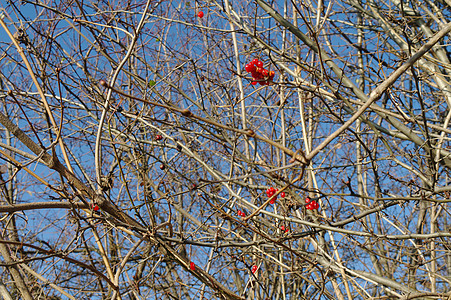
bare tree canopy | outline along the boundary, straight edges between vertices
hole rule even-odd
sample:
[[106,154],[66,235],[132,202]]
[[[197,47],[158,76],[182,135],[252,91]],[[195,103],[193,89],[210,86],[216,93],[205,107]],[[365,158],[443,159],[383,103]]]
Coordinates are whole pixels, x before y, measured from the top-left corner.
[[336,1],[162,1],[58,1],[0,1],[0,297],[10,299],[451,299],[451,177],[451,4],[450,0]]

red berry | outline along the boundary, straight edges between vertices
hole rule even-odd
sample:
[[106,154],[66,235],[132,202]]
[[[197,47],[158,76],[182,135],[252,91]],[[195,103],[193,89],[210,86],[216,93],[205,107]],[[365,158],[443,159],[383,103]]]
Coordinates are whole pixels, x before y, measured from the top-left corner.
[[242,213],[241,210],[238,210],[237,212],[238,216],[241,216]]
[[252,272],[253,274],[257,271],[258,267],[259,266],[253,265],[252,268]]
[[262,71],[262,75],[266,77],[267,77],[269,72],[267,71],[269,70],[263,69]]
[[200,19],[201,18],[204,16],[204,13],[201,11],[199,11],[197,15]]
[[280,194],[281,198],[284,198],[286,196],[285,192],[281,192]]
[[280,227],[282,231],[285,231],[285,227],[283,225]]
[[252,81],[251,83],[252,85],[256,85],[258,83],[256,81]]
[[99,211],[100,208],[98,208],[100,207],[96,204],[92,206],[92,209],[95,211]]
[[256,63],[256,65],[258,68],[262,68],[263,66],[263,62],[259,61]]
[[306,203],[308,204],[311,200],[308,196],[305,200]]
[[275,199],[271,199],[270,202],[270,204],[274,204],[275,203]]
[[[314,210],[319,208],[319,204],[315,201],[310,199],[311,198],[307,198],[306,201],[307,203],[309,204],[306,205],[306,209],[310,210]],[[308,200],[309,200],[308,203],[307,201]]]
[[254,58],[251,62],[252,65],[256,65],[259,61],[257,58]]
[[162,140],[164,138],[160,135],[156,135],[155,138],[156,141]]
[[194,263],[192,262],[190,262],[190,270],[194,271],[196,267]]
[[254,72],[253,71],[252,75],[254,78],[254,79],[258,80],[262,78],[262,75],[260,73]]
[[161,170],[164,170],[165,169],[165,165],[163,164],[161,164],[160,167]]
[[255,70],[255,66],[250,64],[246,64],[245,69],[247,72],[254,72]]

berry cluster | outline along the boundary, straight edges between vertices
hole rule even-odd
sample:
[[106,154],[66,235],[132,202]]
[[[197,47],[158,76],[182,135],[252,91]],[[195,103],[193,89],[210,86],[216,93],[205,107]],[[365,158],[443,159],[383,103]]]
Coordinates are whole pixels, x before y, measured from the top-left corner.
[[261,85],[270,85],[275,75],[275,71],[270,71],[264,68],[263,67],[263,62],[255,58],[249,63],[245,65],[245,70],[250,73],[251,73],[254,80],[250,83],[256,86],[257,82]]
[[245,217],[246,216],[245,213],[240,210],[237,211],[238,216]]
[[156,135],[155,138],[156,141],[162,140],[164,138],[160,135]]
[[[272,196],[278,192],[278,189],[273,188],[275,187],[271,187],[267,189],[266,192],[268,198],[272,197]],[[286,196],[285,192],[282,192],[278,195],[280,195],[282,199],[283,198]],[[276,199],[277,198],[275,198],[270,201],[270,204],[274,204]]]
[[253,265],[251,270],[254,275],[255,273],[258,269],[258,266],[257,265]]
[[312,200],[308,197],[307,197],[305,201],[306,201],[306,209],[309,210],[314,210],[319,208],[319,204],[316,201]]
[[282,231],[286,233],[289,231],[289,228],[282,225],[280,228],[281,230]]

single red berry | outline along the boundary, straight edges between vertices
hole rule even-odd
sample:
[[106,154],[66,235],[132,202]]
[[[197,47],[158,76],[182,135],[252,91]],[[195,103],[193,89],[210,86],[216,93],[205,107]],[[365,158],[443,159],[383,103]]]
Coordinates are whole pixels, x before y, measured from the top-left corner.
[[250,64],[251,63],[247,64],[246,63],[245,69],[247,72],[251,72],[255,71],[255,66]]
[[284,198],[286,196],[285,192],[281,192],[280,194],[281,198]]
[[306,204],[308,204],[311,200],[308,196],[305,200]]
[[92,206],[93,210],[95,211],[99,211],[100,207],[99,209],[99,206],[96,204]]
[[313,205],[313,209],[318,209],[319,208],[319,204],[316,202],[314,202]]
[[201,18],[204,16],[204,13],[201,11],[199,11],[197,15],[200,19]]
[[258,266],[254,265],[252,267],[252,273],[255,274],[255,273],[258,269]]
[[258,68],[262,68],[263,66],[263,62],[259,61],[256,63],[256,65]]
[[262,71],[262,75],[266,77],[267,77],[269,73],[268,70],[264,69]]
[[237,212],[238,216],[241,216],[242,213],[241,210],[238,210]]
[[285,231],[285,227],[283,225],[280,227],[282,231]]
[[164,138],[160,135],[156,135],[155,138],[156,141],[162,140]]
[[160,167],[161,170],[164,170],[165,169],[165,165],[163,164],[161,164]]
[[190,270],[194,271],[196,267],[194,263],[192,262],[190,262]]
[[251,64],[255,65],[260,61],[256,58],[254,58],[251,62]]
[[251,83],[252,85],[256,85],[258,83],[256,81],[252,81]]
[[274,204],[275,203],[275,199],[271,199],[270,202],[270,204]]

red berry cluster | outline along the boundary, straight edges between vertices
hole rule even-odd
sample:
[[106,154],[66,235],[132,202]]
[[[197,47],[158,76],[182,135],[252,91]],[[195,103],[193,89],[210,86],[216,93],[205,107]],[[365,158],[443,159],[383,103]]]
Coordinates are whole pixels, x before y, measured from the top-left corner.
[[[266,193],[268,197],[268,198],[272,197],[274,194],[278,192],[278,189],[276,189],[273,187],[266,189]],[[282,192],[278,195],[280,195],[282,199],[283,198],[286,196],[285,192]],[[270,204],[274,204],[276,199],[277,198],[275,198],[270,201]]]
[[258,266],[257,265],[253,265],[251,270],[254,275],[255,273],[258,269]]
[[275,71],[270,71],[264,68],[263,67],[263,62],[255,58],[249,63],[245,65],[245,70],[250,73],[251,73],[254,80],[250,83],[256,86],[257,82],[261,85],[269,85],[272,81],[275,75]]
[[237,211],[238,216],[245,217],[246,216],[245,213],[240,210]]
[[164,138],[160,135],[156,135],[155,138],[156,141],[162,140]]
[[282,231],[286,233],[289,231],[289,228],[282,225],[280,228],[281,230]]
[[305,201],[306,201],[306,209],[309,210],[314,210],[319,208],[319,204],[316,201],[312,200],[308,197],[307,197]]

